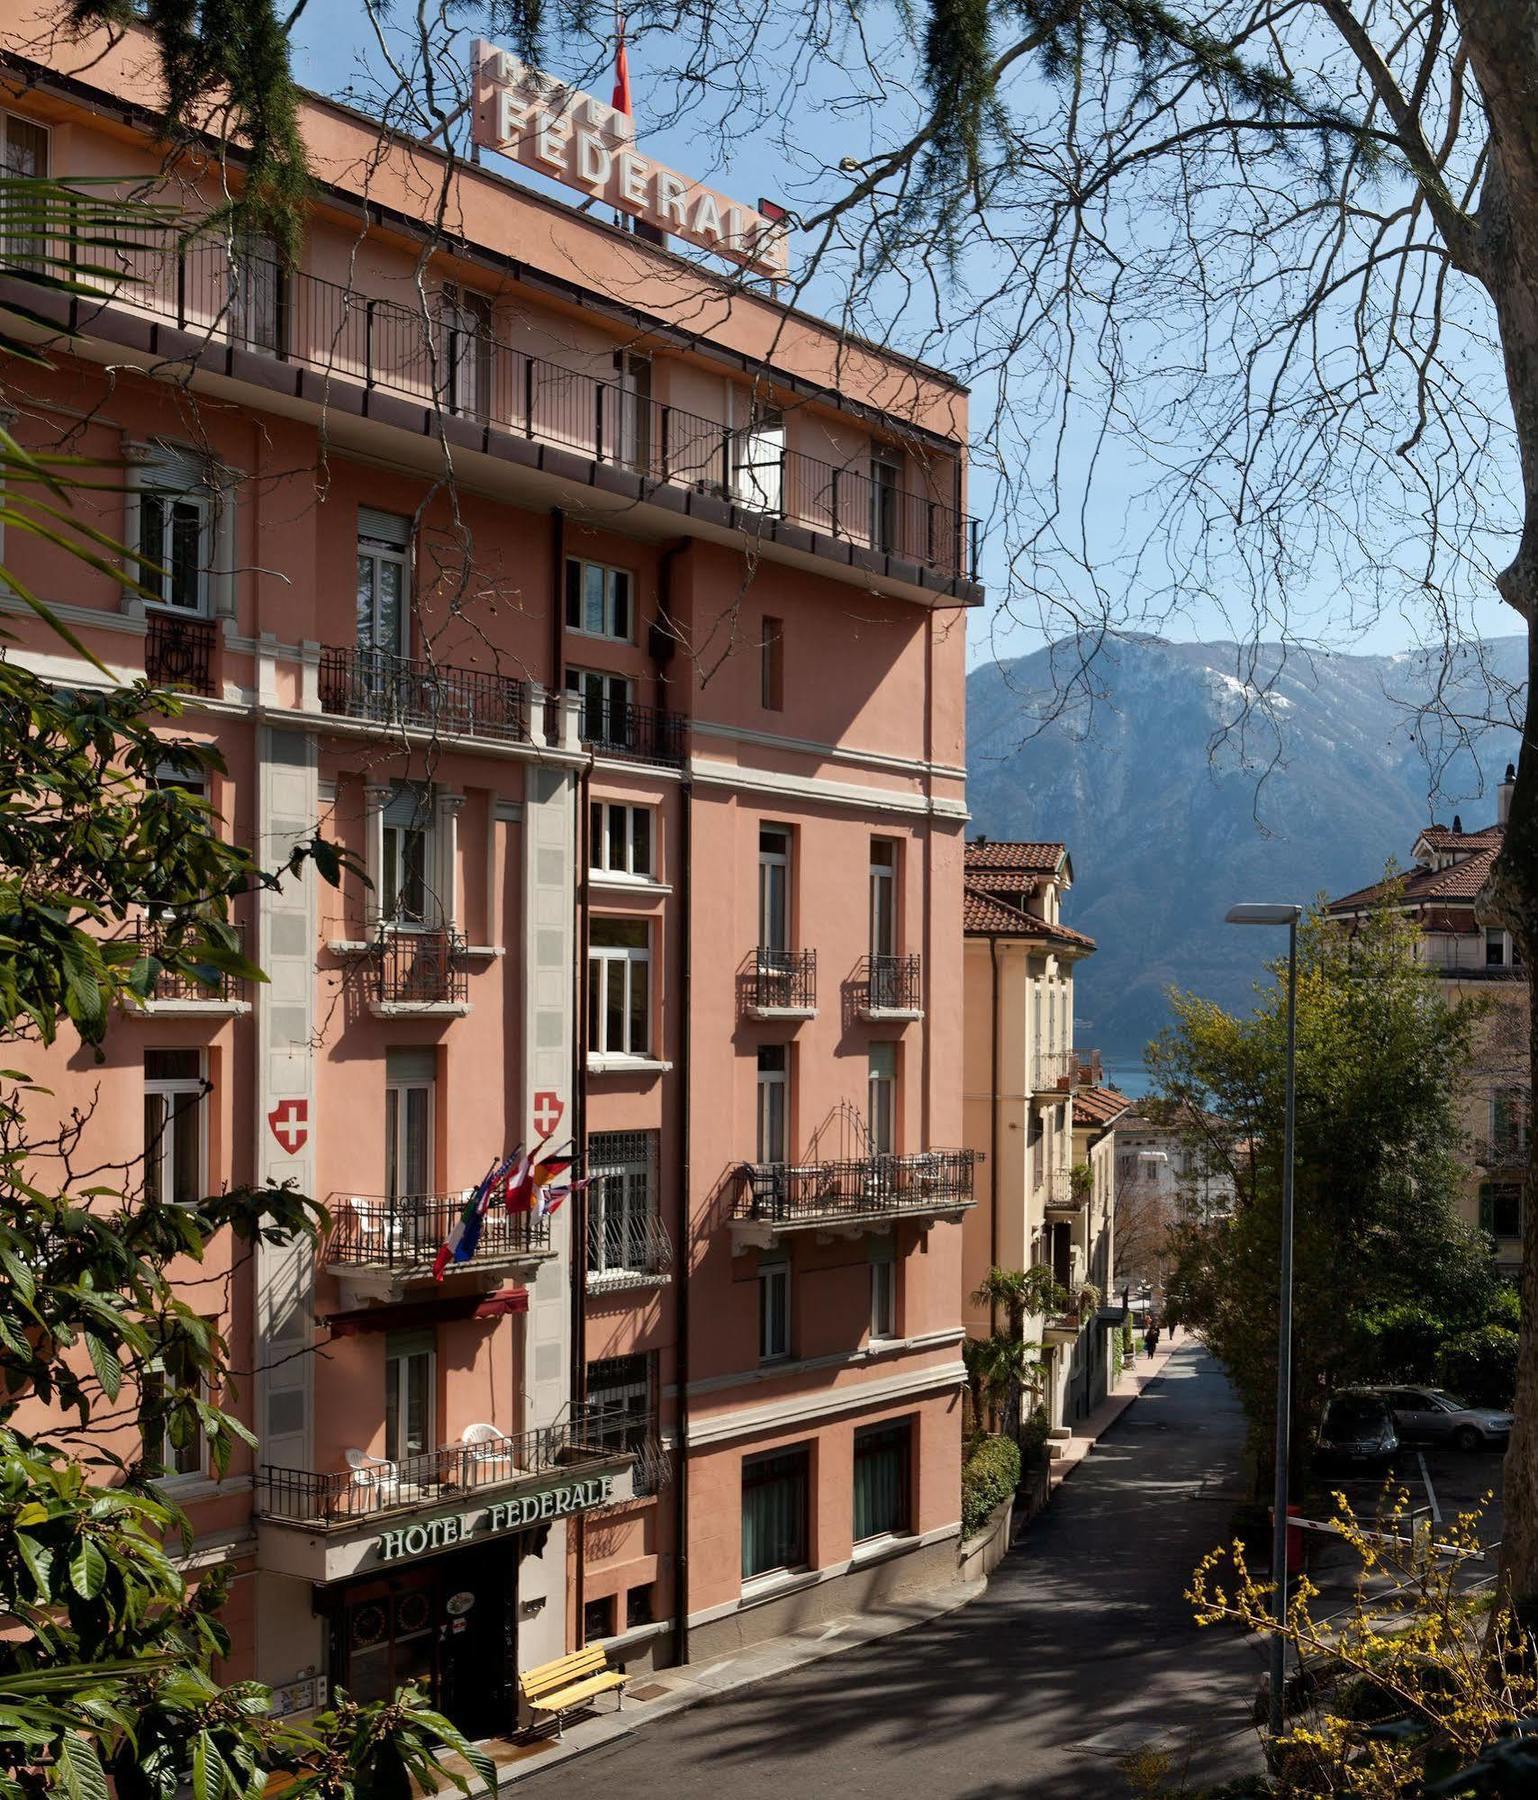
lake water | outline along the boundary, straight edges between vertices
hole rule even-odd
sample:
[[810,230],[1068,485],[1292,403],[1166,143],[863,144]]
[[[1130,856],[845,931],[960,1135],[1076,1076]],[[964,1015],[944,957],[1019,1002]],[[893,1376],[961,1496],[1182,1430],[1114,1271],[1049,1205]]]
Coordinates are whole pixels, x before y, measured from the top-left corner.
[[1150,1092],[1150,1082],[1146,1069],[1140,1061],[1126,1063],[1118,1062],[1107,1062],[1103,1064],[1105,1085],[1112,1087],[1132,1098],[1139,1098]]

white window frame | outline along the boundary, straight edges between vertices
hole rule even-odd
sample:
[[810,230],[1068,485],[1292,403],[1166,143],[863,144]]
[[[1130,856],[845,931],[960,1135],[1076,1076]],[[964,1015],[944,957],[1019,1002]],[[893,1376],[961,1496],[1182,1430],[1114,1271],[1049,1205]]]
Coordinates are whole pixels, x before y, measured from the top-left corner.
[[884,1342],[896,1339],[898,1335],[897,1264],[895,1249],[890,1239],[876,1238],[872,1243],[870,1258],[870,1312],[869,1337],[872,1342]]
[[[359,530],[356,554],[359,577],[365,558],[373,563],[371,617],[368,643],[363,641],[357,616],[357,587],[361,583],[355,583],[355,630],[358,651],[404,659],[410,654],[411,564],[409,547],[400,547],[366,535]],[[380,568],[385,565],[395,567],[400,574],[398,642],[392,647],[378,642],[380,610]]]
[[[756,1134],[756,1161],[761,1165],[785,1164],[789,1162],[790,1098],[790,1051],[786,1045],[760,1046],[755,1066]],[[782,1067],[777,1070],[764,1068],[761,1059],[765,1051],[778,1051],[784,1059]]]
[[276,356],[287,350],[284,340],[286,319],[286,273],[272,238],[253,232],[232,250],[228,282],[227,331],[231,343]]
[[[18,175],[25,179],[48,180],[53,166],[51,126],[6,109],[0,109],[0,167],[5,173]],[[25,175],[11,166],[11,126],[13,121],[40,134],[43,142],[42,169]],[[6,256],[22,266],[40,267],[42,256],[58,256],[58,247],[46,248],[41,238],[12,240],[0,238],[0,248]]]
[[[778,954],[789,953],[792,941],[791,873],[792,837],[790,827],[760,822],[758,858],[759,918],[759,949]],[[764,840],[772,834],[784,844],[783,850],[765,849]],[[777,929],[774,918],[777,899],[779,916]]]
[[[895,956],[898,952],[898,889],[897,878],[899,851],[895,839],[876,838],[872,840],[870,864],[870,952],[872,956]],[[877,849],[889,851],[890,861],[886,863],[877,862]]]
[[[587,1267],[588,1286],[603,1287],[604,1279],[644,1273],[648,1223],[657,1216],[657,1177],[658,1135],[655,1131],[595,1133],[588,1140],[587,1170],[589,1177]],[[634,1260],[627,1256],[631,1247],[641,1252]],[[617,1219],[617,1231],[607,1229]]]
[[[566,630],[574,635],[613,643],[634,644],[636,630],[636,579],[632,570],[569,555],[566,560]],[[602,590],[599,600],[600,623],[596,628],[588,623],[588,579],[590,572],[600,576]],[[615,621],[621,601],[618,590],[622,584],[626,631],[616,629]],[[575,596],[571,590],[573,569],[577,572]],[[572,621],[573,599],[578,623]]]
[[[385,1085],[385,1189],[388,1199],[410,1198],[416,1192],[426,1195],[432,1191],[435,1165],[435,1082],[417,1077],[387,1077]],[[407,1159],[403,1154],[407,1145],[410,1119],[410,1096],[421,1092],[424,1122],[422,1152],[423,1184],[419,1191],[400,1184],[399,1173]]]
[[644,473],[649,471],[652,439],[651,401],[652,397],[652,361],[648,355],[628,350],[615,352],[616,384],[619,396],[620,413],[617,448],[620,461],[626,466]]
[[[623,876],[641,882],[655,883],[659,878],[656,864],[658,808],[648,805],[640,805],[594,797],[590,802],[589,862],[590,873],[596,876]],[[611,837],[611,814],[624,814],[622,838],[624,861],[617,863],[606,860]],[[635,868],[635,822],[638,817],[646,820],[647,869]],[[593,829],[593,813],[599,814],[598,829]]]
[[[433,1333],[419,1340],[416,1333],[402,1334],[409,1342],[392,1348],[387,1338],[385,1364],[385,1455],[390,1456],[390,1435],[393,1427],[396,1438],[394,1461],[402,1460],[409,1454],[430,1455],[437,1446],[437,1346]],[[426,1385],[422,1450],[417,1454],[406,1449],[409,1414],[409,1369],[417,1359],[426,1359]],[[391,1418],[389,1386],[391,1364],[399,1370],[396,1379],[395,1416]]]
[[783,511],[784,491],[783,473],[788,443],[785,413],[780,407],[751,403],[748,426],[735,435],[732,475],[733,496],[744,505],[767,515],[779,516]]
[[[186,618],[233,617],[235,612],[235,515],[239,473],[198,449],[155,440],[125,441],[124,528],[126,573],[148,591],[148,597],[125,592],[126,610],[151,609]],[[179,605],[163,597],[174,577],[174,566],[161,562],[167,573],[159,576],[144,566],[144,501],[150,494],[190,502],[200,513],[196,600],[193,606]],[[177,462],[197,464],[200,472],[196,482],[188,486],[173,484],[168,470]]]
[[[488,416],[491,400],[495,311],[491,297],[454,283],[445,283],[439,295],[439,383],[444,407],[459,416],[484,419]],[[470,356],[463,354],[468,344]]]
[[[194,1444],[186,1447],[194,1453],[195,1466],[187,1469],[176,1468],[175,1460],[182,1450],[171,1442],[169,1430],[164,1430],[157,1460],[163,1472],[153,1478],[157,1487],[173,1489],[207,1482],[211,1473],[210,1450],[207,1433],[200,1423]],[[163,1356],[157,1354],[145,1366],[145,1380],[151,1394],[168,1381],[168,1375]],[[197,1397],[206,1404],[209,1400],[210,1390],[206,1375],[200,1375],[196,1387]]]
[[[380,922],[387,930],[405,933],[435,930],[442,910],[437,889],[437,836],[438,810],[433,793],[407,783],[396,783],[391,790],[383,808],[380,823],[380,856],[377,891]],[[401,895],[391,889],[400,887],[410,842],[417,837],[421,844],[421,909],[405,915],[401,908]]]
[[[588,964],[590,1038],[588,1055],[608,1059],[649,1060],[652,1053],[655,1010],[655,993],[651,967],[651,923],[645,918],[600,915],[616,923],[637,924],[645,929],[645,942],[641,945],[597,945],[589,941]],[[623,1036],[624,1042],[614,1046],[607,1041],[609,968],[616,965],[621,968]],[[641,1035],[644,1041],[638,1046],[630,1041],[636,967],[645,967],[646,1003]],[[597,1000],[594,1005],[595,983]]]
[[[206,1053],[198,1054],[198,1072],[195,1076],[151,1077],[145,1068],[144,1089],[146,1101],[156,1097],[162,1102],[163,1116],[158,1133],[158,1153],[152,1156],[148,1131],[146,1135],[144,1194],[150,1204],[175,1205],[173,1188],[178,1134],[183,1129],[191,1129],[196,1139],[197,1200],[204,1198],[208,1188],[206,1099],[208,1090]],[[164,1049],[180,1049],[186,1046],[157,1046]],[[152,1192],[152,1183],[157,1183],[159,1192]]]
[[[892,553],[896,550],[900,529],[901,464],[889,453],[874,449],[870,461],[870,490],[871,512],[869,527],[871,547],[883,553]],[[891,500],[891,520],[883,518],[883,503],[888,494]]]
[[896,1147],[897,1106],[897,1046],[889,1040],[870,1044],[868,1051],[867,1112],[866,1120],[869,1149],[872,1155],[894,1154]]
[[[760,1363],[787,1360],[791,1354],[792,1328],[792,1291],[791,1268],[788,1258],[779,1257],[767,1260],[761,1258],[757,1273],[758,1297],[758,1349]],[[780,1294],[779,1318],[783,1328],[782,1334],[777,1339],[772,1329],[776,1316],[773,1295],[777,1287]]]
[[[579,727],[582,738],[600,744],[625,742],[629,711],[634,707],[634,681],[630,677],[614,672],[568,666],[565,676],[565,690],[578,696],[580,708]],[[603,730],[597,730],[588,715],[591,707],[599,707]],[[615,717],[616,708],[624,715],[619,721]]]

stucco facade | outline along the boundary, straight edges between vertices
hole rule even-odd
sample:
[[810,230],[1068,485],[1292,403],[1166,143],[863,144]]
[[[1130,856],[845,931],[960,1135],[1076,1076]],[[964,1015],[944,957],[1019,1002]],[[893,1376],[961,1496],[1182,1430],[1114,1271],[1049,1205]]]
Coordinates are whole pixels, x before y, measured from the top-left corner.
[[[862,345],[748,287],[490,172],[393,140],[345,108],[305,101],[316,196],[297,266],[210,238],[136,254],[107,302],[60,307],[48,368],[20,375],[7,395],[21,442],[124,462],[124,491],[96,495],[84,515],[143,559],[150,600],[28,541],[14,563],[121,681],[145,675],[186,688],[185,731],[225,757],[208,797],[232,836],[274,867],[318,829],[356,860],[335,890],[308,878],[241,902],[238,918],[266,985],[166,993],[112,1026],[102,1067],[63,1050],[37,1063],[64,1106],[96,1096],[93,1132],[149,1160],[147,1180],[204,1184],[290,1179],[329,1203],[334,1229],[314,1253],[265,1249],[216,1292],[236,1367],[258,1371],[233,1404],[262,1444],[217,1482],[192,1457],[170,1482],[198,1533],[191,1567],[234,1560],[234,1671],[272,1681],[301,1710],[339,1680],[365,1695],[412,1674],[477,1735],[517,1722],[516,1672],[595,1639],[633,1666],[669,1660],[952,1576],[959,1514],[963,1220],[974,1194],[960,1101],[965,608],[979,599],[965,498],[965,394],[944,375]],[[58,175],[148,176],[160,167],[143,46],[133,37],[0,67],[0,107]],[[434,1281],[430,1260],[479,1179],[520,1145],[569,1149],[581,1187],[545,1220],[494,1209],[475,1257]],[[93,679],[59,640],[23,621],[18,655],[46,675]],[[431,245],[418,221],[437,182],[451,184],[455,238]],[[216,170],[189,158],[173,193],[193,208],[216,192]]]

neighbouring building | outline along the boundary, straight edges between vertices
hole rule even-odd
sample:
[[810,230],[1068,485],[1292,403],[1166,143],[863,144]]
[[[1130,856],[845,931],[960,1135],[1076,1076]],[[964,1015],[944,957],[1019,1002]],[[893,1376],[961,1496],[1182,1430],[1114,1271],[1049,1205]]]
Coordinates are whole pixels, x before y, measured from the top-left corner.
[[1114,1292],[1136,1298],[1145,1291],[1155,1310],[1162,1306],[1170,1229],[1185,1216],[1209,1217],[1232,1210],[1237,1193],[1231,1176],[1201,1152],[1201,1117],[1179,1118],[1155,1114],[1131,1104],[1114,1122],[1111,1145],[1114,1212],[1116,1219]]
[[[1531,1103],[1528,1057],[1530,982],[1515,941],[1486,904],[1486,890],[1503,837],[1516,775],[1510,764],[1497,791],[1497,820],[1468,832],[1456,815],[1450,826],[1432,824],[1420,832],[1412,848],[1413,865],[1397,880],[1396,906],[1419,927],[1418,958],[1436,973],[1447,995],[1484,994],[1493,1003],[1477,1027],[1469,1077],[1461,1102],[1461,1120],[1471,1145],[1461,1213],[1493,1238],[1497,1261],[1508,1275],[1516,1275],[1522,1258],[1524,1180],[1528,1161]],[[1327,911],[1348,927],[1362,920],[1388,889],[1382,881],[1331,902]]]
[[1061,921],[1061,901],[1073,882],[1071,860],[1062,843],[996,842],[980,838],[965,845],[964,1140],[984,1160],[976,1205],[964,1222],[964,1285],[967,1326],[974,1337],[988,1335],[1000,1322],[971,1298],[990,1269],[1049,1268],[1070,1302],[1060,1314],[1027,1320],[1027,1338],[1042,1345],[1042,1401],[1053,1427],[1069,1426],[1092,1410],[1108,1389],[1106,1288],[1113,1265],[1113,1216],[1105,1133],[1124,1101],[1099,1085],[1098,1053],[1082,1054],[1074,1046],[1073,968],[1096,945]]
[[[111,1029],[102,1067],[38,1055],[62,1106],[97,1092],[96,1128],[137,1154],[163,1196],[289,1179],[329,1202],[335,1226],[316,1254],[262,1247],[219,1317],[252,1381],[235,1403],[261,1445],[219,1481],[192,1445],[167,1477],[198,1533],[188,1568],[234,1563],[231,1672],[270,1681],[292,1711],[320,1704],[332,1683],[370,1699],[415,1676],[472,1736],[515,1725],[518,1671],[598,1640],[633,1667],[702,1653],[954,1577],[960,1503],[962,1221],[975,1196],[960,1107],[965,608],[980,600],[965,495],[966,394],[944,373],[881,351],[640,234],[309,95],[300,108],[315,183],[298,264],[210,231],[135,251],[106,302],[27,293],[53,366],[13,370],[5,398],[22,443],[127,462],[127,484],[84,515],[141,559],[148,601],[20,536],[14,564],[115,674],[183,686],[185,733],[218,745],[228,766],[208,794],[232,836],[274,866],[319,827],[368,872],[331,890],[310,877],[241,901],[240,926],[268,984],[172,987]],[[50,41],[46,67],[18,33],[0,63],[0,131],[11,170],[134,180],[195,213],[241,172],[192,146],[164,177],[142,39]],[[546,1219],[493,1211],[474,1258],[434,1282],[431,1260],[481,1175],[521,1144],[566,1145],[592,1183]],[[92,674],[33,621],[9,653],[72,681]],[[443,182],[451,239],[419,223]],[[1053,927],[1040,951],[1052,964],[1082,939]],[[1054,1170],[1069,1153],[1066,1101],[1054,1126]]]

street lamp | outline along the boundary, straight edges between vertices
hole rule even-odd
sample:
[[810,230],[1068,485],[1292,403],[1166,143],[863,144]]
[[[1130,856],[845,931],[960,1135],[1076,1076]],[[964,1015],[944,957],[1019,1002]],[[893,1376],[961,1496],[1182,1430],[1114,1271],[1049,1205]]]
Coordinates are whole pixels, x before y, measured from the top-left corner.
[[1297,925],[1304,909],[1296,903],[1235,904],[1226,914],[1227,923],[1288,927],[1287,1031],[1281,1237],[1279,1267],[1279,1307],[1272,1563],[1274,1586],[1273,1604],[1276,1629],[1270,1648],[1269,1728],[1273,1739],[1279,1738],[1284,1730],[1285,1630],[1287,1614],[1287,1524],[1292,1328],[1293,1193],[1296,1015]]

